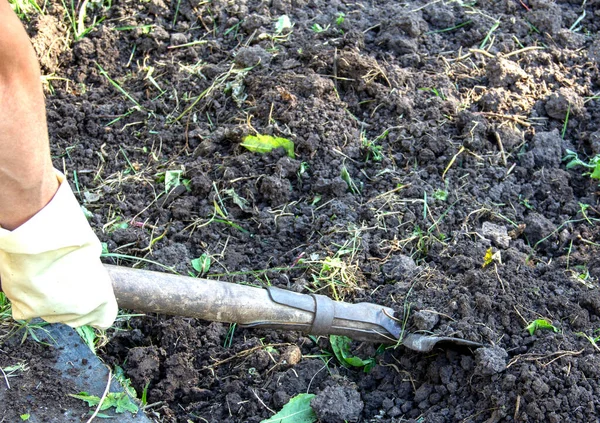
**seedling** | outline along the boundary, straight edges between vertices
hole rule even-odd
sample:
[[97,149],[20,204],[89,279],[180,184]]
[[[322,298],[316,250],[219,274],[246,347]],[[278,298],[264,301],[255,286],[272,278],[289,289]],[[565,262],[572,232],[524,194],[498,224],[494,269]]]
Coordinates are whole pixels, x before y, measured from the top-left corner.
[[277,148],[283,148],[289,157],[295,158],[294,149],[294,143],[287,138],[279,137],[275,137],[268,135],[256,134],[258,135],[248,135],[244,137],[243,141],[240,145],[251,151],[263,154],[271,151]]
[[434,192],[433,197],[438,200],[442,201],[446,201],[448,197],[448,191],[440,189],[439,189]]
[[128,99],[139,109],[142,109],[142,107],[136,99],[134,98],[126,91],[115,81],[111,78],[105,70],[97,63],[96,64],[96,65],[101,75],[105,77],[110,84],[112,85]]
[[561,138],[564,139],[565,135],[567,130],[570,112],[570,107],[571,105],[569,104],[567,109],[564,121],[563,126],[561,133]]
[[120,414],[126,412],[134,414],[138,412],[138,407],[125,392],[111,393],[107,394],[103,401],[99,396],[91,395],[85,391],[78,394],[68,394],[72,397],[86,402],[90,408],[96,407],[101,403],[99,410],[104,411],[114,407],[115,412]]
[[585,286],[590,289],[594,288],[594,282],[592,277],[587,266],[583,265],[576,265],[571,268],[572,275],[577,281],[581,283]]
[[231,347],[237,324],[235,323],[231,323],[228,330],[226,335],[225,338],[223,348],[227,348]]
[[21,20],[29,21],[29,15],[37,13],[43,13],[42,8],[37,4],[36,0],[9,0],[9,3],[13,10]]
[[345,14],[342,12],[338,12],[335,20],[335,24],[338,26],[340,26],[344,23],[345,19]]
[[597,179],[600,180],[600,155],[597,155],[591,158],[590,162],[585,162],[579,158],[577,153],[571,150],[567,149],[566,152],[566,156],[561,160],[568,161],[565,168],[569,169],[577,166],[581,166],[591,170],[588,172],[584,172],[583,175],[588,176],[593,179]]
[[350,366],[355,367],[362,367],[364,372],[368,372],[376,365],[375,358],[362,359],[351,354],[350,347],[352,340],[348,337],[344,336],[330,335],[330,343],[335,356],[342,365],[346,367]]
[[556,333],[559,332],[558,328],[557,328],[551,324],[552,323],[545,319],[537,319],[528,324],[529,325],[524,329],[528,330],[529,334],[532,336],[539,330],[551,330]]
[[379,162],[383,159],[382,148],[380,142],[385,139],[388,135],[390,131],[388,128],[375,138],[371,140],[368,139],[366,135],[366,131],[363,129],[360,134],[362,148],[366,151],[366,161],[371,159],[374,161]]
[[130,379],[125,376],[125,373],[121,366],[116,365],[114,369],[114,377],[119,383],[123,388],[128,395],[133,398],[137,398],[137,393],[135,389],[132,385]]
[[23,421],[28,421],[30,417],[31,417],[29,413],[25,413],[20,415],[20,419]]
[[169,193],[172,189],[182,184],[181,175],[182,177],[183,170],[169,170],[165,172],[164,180],[165,184],[165,193]]
[[95,15],[87,25],[86,21],[88,18],[88,9],[92,9],[94,4],[99,4],[102,8],[107,10],[111,5],[109,1],[105,7],[102,2],[94,2],[90,3],[90,0],[83,0],[76,7],[74,0],[70,0],[70,4],[68,6],[65,0],[61,0],[63,6],[73,34],[74,40],[78,41],[88,34],[102,22],[107,18],[103,16],[99,19]]
[[311,407],[310,402],[315,396],[314,394],[302,393],[290,399],[288,403],[284,405],[281,410],[270,418],[261,421],[260,423],[313,423],[317,421],[317,417],[314,411]]
[[200,276],[205,275],[209,271],[211,264],[211,256],[204,252],[201,256],[195,259],[191,260],[191,264],[194,269]]
[[86,325],[79,327],[75,328],[76,331],[80,336],[84,342],[90,349],[95,356],[98,348],[104,345],[108,342],[108,339],[103,331],[97,330],[90,326]]
[[485,48],[489,41],[492,36],[493,32],[500,26],[500,22],[499,21],[494,23],[479,46],[479,49],[482,50]]
[[446,96],[444,94],[442,89],[438,89],[434,87],[426,87],[422,88],[418,88],[419,91],[431,92],[432,93],[436,96],[440,98],[442,100],[446,100]]
[[235,204],[242,210],[246,210],[248,205],[248,200],[242,197],[238,194],[237,193],[234,188],[229,188],[231,189],[227,189],[223,190],[223,193],[229,197],[233,202]]
[[459,29],[472,23],[474,21],[470,20],[465,21],[454,26],[441,29],[437,30],[430,31],[425,33],[427,35],[438,33],[441,33],[453,31]]
[[519,203],[523,205],[525,207],[530,210],[534,210],[535,208],[530,202],[528,199],[519,194]]
[[330,25],[329,24],[324,27],[326,28],[323,28],[320,24],[316,23],[315,23],[311,26],[311,30],[315,32],[316,33],[321,33],[327,31],[330,27]]
[[290,30],[291,30],[293,26],[293,25],[288,15],[283,15],[278,18],[278,19],[275,24],[275,30],[278,35],[283,33],[285,29]]
[[360,190],[351,177],[345,165],[343,165],[341,171],[341,179],[345,181],[352,193],[356,195],[360,194]]

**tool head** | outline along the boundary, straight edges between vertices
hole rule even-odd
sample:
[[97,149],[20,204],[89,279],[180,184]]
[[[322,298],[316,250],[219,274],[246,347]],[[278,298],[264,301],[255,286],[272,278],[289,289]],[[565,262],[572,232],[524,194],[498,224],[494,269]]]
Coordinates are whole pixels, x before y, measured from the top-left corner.
[[402,345],[412,350],[420,352],[429,352],[439,343],[451,343],[451,344],[475,348],[483,347],[484,345],[480,343],[463,339],[451,337],[442,337],[410,333],[405,335],[402,341]]

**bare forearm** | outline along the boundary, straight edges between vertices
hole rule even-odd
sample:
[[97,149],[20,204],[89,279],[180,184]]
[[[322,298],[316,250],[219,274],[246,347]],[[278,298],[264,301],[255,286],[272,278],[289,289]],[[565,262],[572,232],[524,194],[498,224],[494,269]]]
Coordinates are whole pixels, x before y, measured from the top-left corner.
[[6,0],[0,0],[0,225],[7,229],[14,229],[29,219],[48,203],[58,188],[58,183],[53,171],[49,150],[44,100],[40,80],[39,66],[33,49],[21,23],[12,11]]

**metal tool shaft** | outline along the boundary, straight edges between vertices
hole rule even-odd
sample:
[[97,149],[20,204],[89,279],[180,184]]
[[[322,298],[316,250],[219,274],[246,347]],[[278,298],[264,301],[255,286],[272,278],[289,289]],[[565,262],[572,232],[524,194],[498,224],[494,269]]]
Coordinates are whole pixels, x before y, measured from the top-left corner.
[[398,324],[392,317],[394,312],[391,308],[369,303],[352,304],[334,301],[325,296],[301,294],[272,287],[265,289],[230,283],[116,266],[105,265],[111,277],[119,307],[144,312],[150,312],[199,318],[208,321],[236,323],[244,326],[296,330],[317,335],[345,335],[360,341],[392,343],[396,342],[401,332]]

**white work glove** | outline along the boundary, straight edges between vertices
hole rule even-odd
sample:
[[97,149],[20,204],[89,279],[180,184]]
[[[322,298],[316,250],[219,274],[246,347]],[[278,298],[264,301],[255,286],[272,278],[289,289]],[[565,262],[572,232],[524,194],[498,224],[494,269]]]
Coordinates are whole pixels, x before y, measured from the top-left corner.
[[57,172],[60,187],[50,203],[24,224],[12,231],[0,228],[0,278],[2,289],[11,302],[13,318],[24,320],[39,316],[50,323],[61,322],[73,327],[88,325],[104,329],[113,323],[118,310],[110,279],[100,260],[101,244],[89,225],[64,175]]

